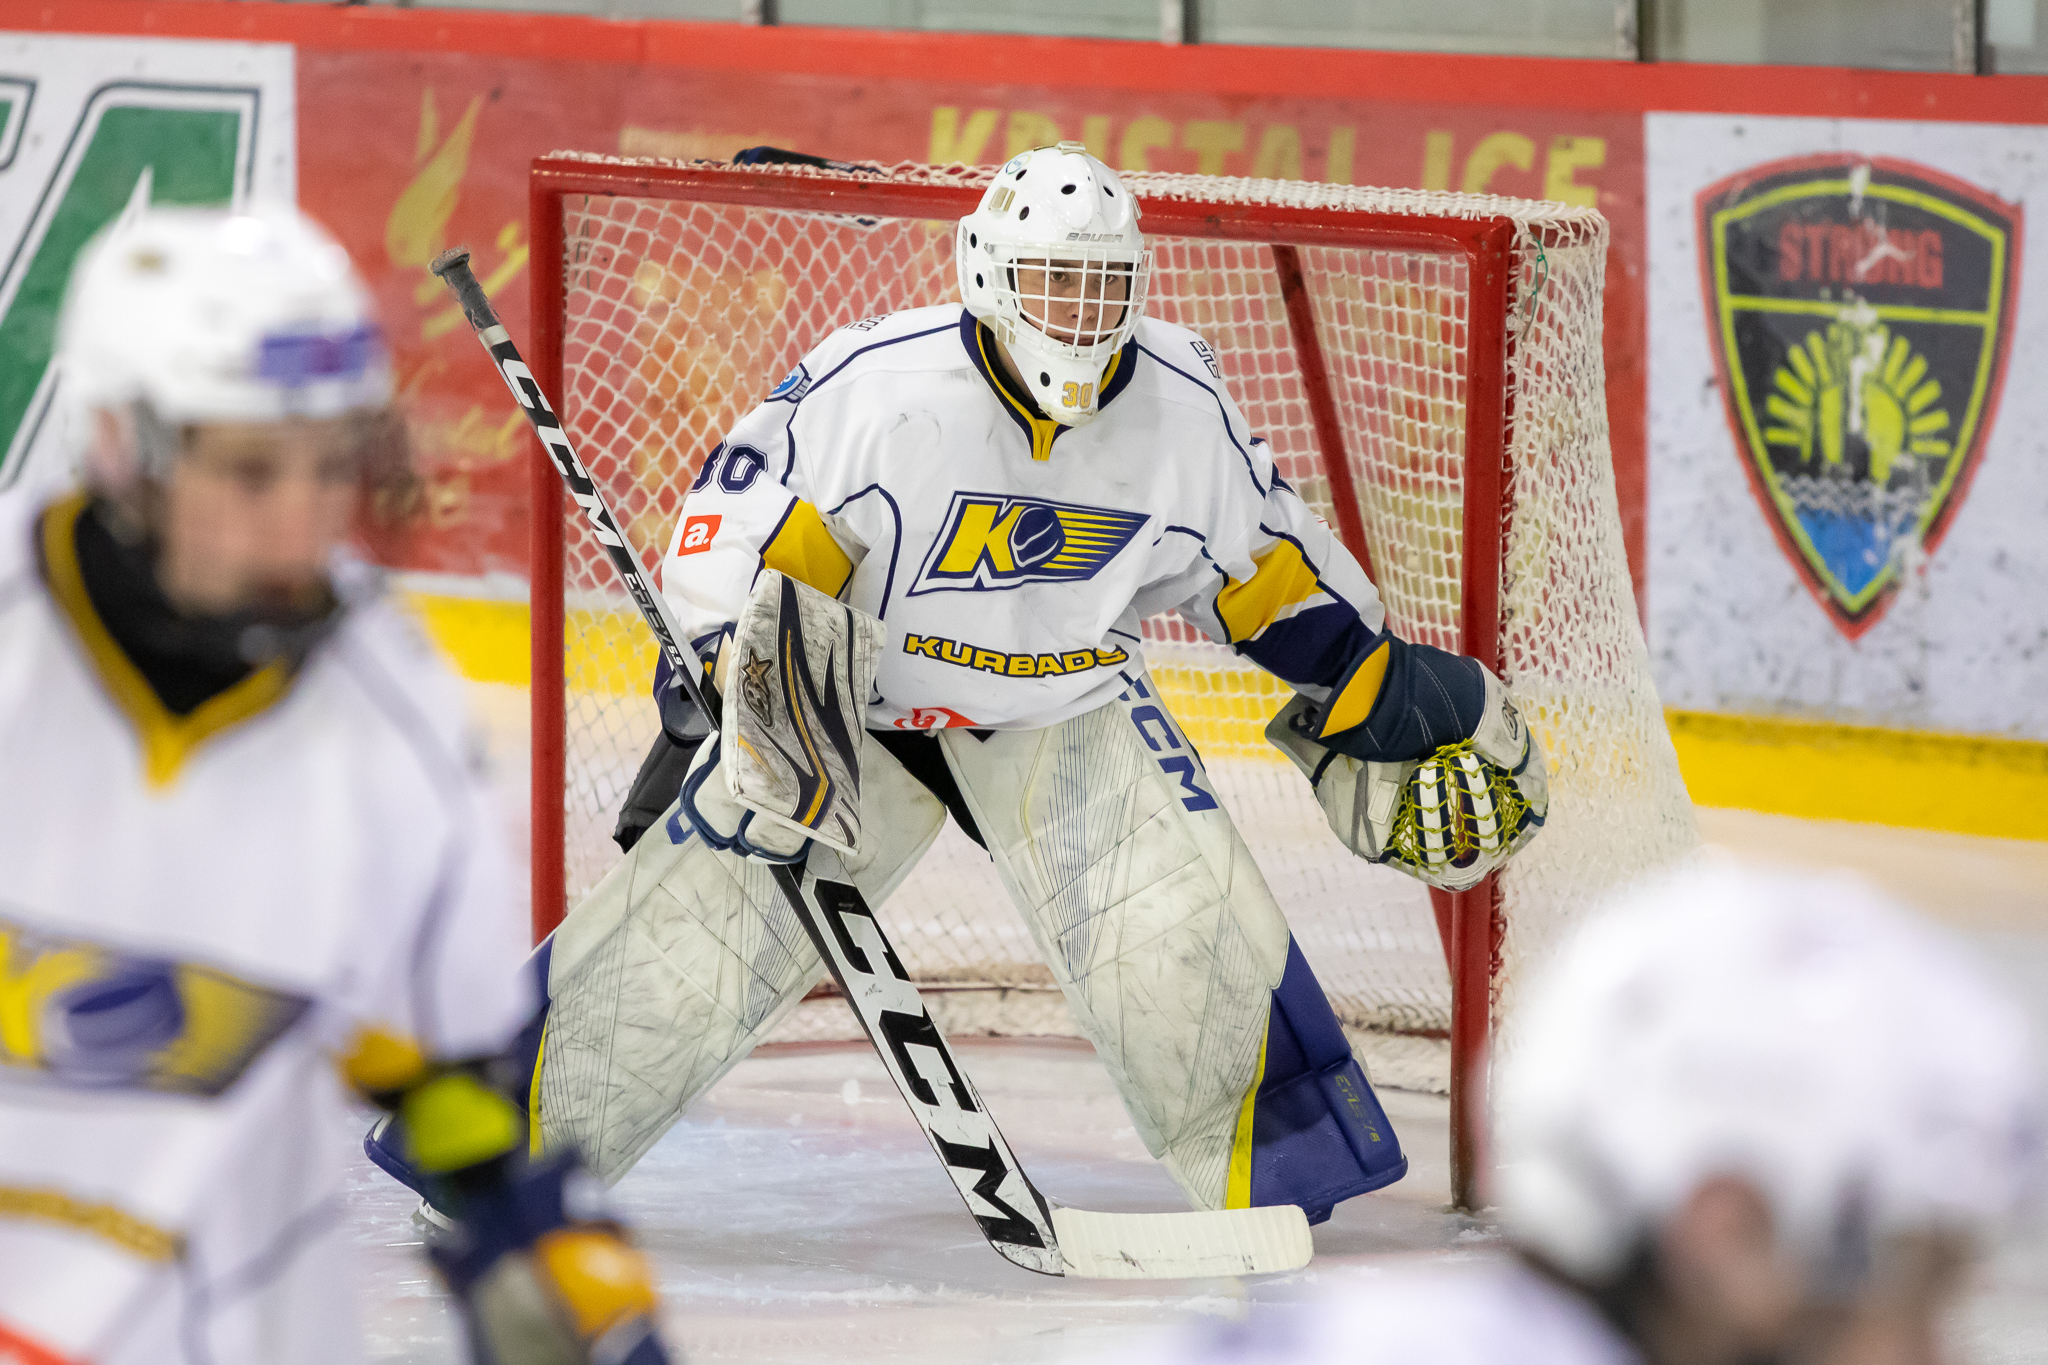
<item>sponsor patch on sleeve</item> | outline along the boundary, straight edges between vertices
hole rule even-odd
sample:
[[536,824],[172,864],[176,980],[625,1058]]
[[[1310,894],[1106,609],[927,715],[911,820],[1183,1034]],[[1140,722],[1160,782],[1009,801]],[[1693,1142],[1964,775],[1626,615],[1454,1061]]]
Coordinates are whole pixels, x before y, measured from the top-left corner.
[[679,556],[701,552],[710,548],[717,534],[722,518],[719,514],[688,517],[685,521],[674,553]]

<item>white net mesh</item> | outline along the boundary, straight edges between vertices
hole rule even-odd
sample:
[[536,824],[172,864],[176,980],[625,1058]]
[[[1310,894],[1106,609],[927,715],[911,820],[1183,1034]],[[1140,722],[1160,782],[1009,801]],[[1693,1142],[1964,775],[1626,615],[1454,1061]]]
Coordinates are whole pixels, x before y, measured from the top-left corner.
[[[1517,221],[1521,246],[1510,377],[1513,430],[1503,611],[1506,670],[1554,767],[1550,825],[1506,873],[1499,999],[1592,896],[1691,847],[1697,835],[1649,674],[1623,550],[1606,434],[1600,328],[1606,222],[1590,211],[1490,197],[1134,173],[1125,179],[1137,196]],[[700,198],[575,197],[564,201],[566,304],[562,328],[565,423],[650,568],[676,522],[695,469],[724,432],[831,330],[872,314],[956,300],[949,219],[864,217],[744,207]],[[1160,688],[1196,745],[1376,1080],[1442,1089],[1451,992],[1431,903],[1420,884],[1347,856],[1328,832],[1306,784],[1262,738],[1262,725],[1287,697],[1286,686],[1169,617],[1146,622],[1146,655]],[[1460,647],[1466,354],[1475,310],[1463,253],[1319,246],[1299,250],[1378,585],[1397,633],[1447,649]],[[571,905],[620,856],[609,838],[618,806],[659,725],[648,691],[654,646],[601,556],[573,516],[565,518],[566,878]],[[1280,471],[1328,520],[1337,521],[1271,251],[1258,243],[1157,236],[1147,312],[1204,336],[1254,431],[1270,442]],[[985,989],[946,992],[942,1026],[1003,1032],[1070,1031],[1048,975],[984,854],[951,829],[882,911],[900,954],[919,981]],[[853,1036],[851,1012],[829,1000],[792,1017],[796,1030]],[[889,176],[905,183],[982,184],[985,169],[900,167]]]

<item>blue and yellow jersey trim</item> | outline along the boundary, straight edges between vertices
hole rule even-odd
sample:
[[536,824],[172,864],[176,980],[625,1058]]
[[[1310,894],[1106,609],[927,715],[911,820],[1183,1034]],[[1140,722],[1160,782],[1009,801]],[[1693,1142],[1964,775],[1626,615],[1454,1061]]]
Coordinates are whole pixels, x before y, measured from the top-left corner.
[[[1034,399],[1016,390],[998,357],[993,333],[964,309],[960,323],[964,344],[977,369],[996,394],[1003,408],[1022,429],[1029,443],[1033,460],[1049,460],[1055,440],[1068,428],[1044,415]],[[1128,386],[1136,367],[1137,341],[1131,340],[1112,358],[1102,373],[1097,410],[1102,410]]]
[[54,601],[80,641],[91,666],[112,699],[133,725],[142,749],[145,783],[152,791],[169,787],[201,744],[273,706],[289,689],[293,673],[281,661],[267,665],[206,701],[185,716],[175,715],[163,704],[135,664],[124,653],[93,607],[85,586],[76,549],[76,526],[87,505],[87,495],[81,492],[55,503],[44,512],[40,529],[42,564]]
[[816,507],[805,499],[795,498],[781,521],[763,544],[762,564],[819,591],[836,598],[853,575],[854,563],[831,535]]
[[1331,593],[1296,541],[1282,538],[1254,558],[1254,571],[1244,579],[1227,579],[1213,601],[1213,609],[1228,641],[1244,656],[1291,683],[1334,688],[1325,734],[1363,721],[1376,697],[1388,662],[1383,640],[1348,605]]
[[1280,540],[1254,559],[1254,573],[1244,580],[1232,579],[1216,594],[1215,611],[1232,645],[1256,639],[1278,620],[1324,591],[1317,573],[1292,541]]

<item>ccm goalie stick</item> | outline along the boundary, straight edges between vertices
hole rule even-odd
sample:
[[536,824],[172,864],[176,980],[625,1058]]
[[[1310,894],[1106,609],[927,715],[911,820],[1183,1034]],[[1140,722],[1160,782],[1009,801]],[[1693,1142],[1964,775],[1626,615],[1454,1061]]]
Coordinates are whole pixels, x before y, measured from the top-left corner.
[[[927,1010],[880,925],[855,888],[774,865],[773,875],[991,1246],[1012,1263],[1037,1273],[1108,1278],[1184,1278],[1269,1273],[1300,1268],[1314,1250],[1304,1213],[1295,1205],[1178,1213],[1126,1214],[1091,1212],[1049,1203],[1029,1180]],[[675,675],[715,729],[720,721],[719,699],[700,686],[701,664],[677,627],[666,599],[651,588],[613,512],[574,452],[571,441],[469,267],[469,252],[456,248],[437,257],[431,268],[451,290],[639,608]]]

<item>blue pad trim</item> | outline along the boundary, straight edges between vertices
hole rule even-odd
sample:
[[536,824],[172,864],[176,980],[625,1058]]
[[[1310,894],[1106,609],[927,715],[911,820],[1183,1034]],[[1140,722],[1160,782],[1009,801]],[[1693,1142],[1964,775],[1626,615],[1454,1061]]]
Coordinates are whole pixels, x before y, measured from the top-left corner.
[[404,1155],[407,1143],[403,1126],[397,1115],[391,1114],[379,1118],[366,1135],[363,1144],[365,1157],[388,1175],[431,1203],[424,1177],[412,1167]]
[[1254,1105],[1250,1201],[1252,1205],[1300,1204],[1312,1224],[1326,1220],[1336,1202],[1393,1184],[1405,1175],[1409,1166],[1392,1126],[1358,1063],[1324,994],[1295,942],[1290,939],[1287,966],[1273,999],[1267,1034],[1265,1070]]
[[508,1089],[524,1113],[527,1109],[534,1075],[537,1068],[545,1024],[551,1004],[549,984],[552,946],[551,932],[531,953],[523,969],[532,975],[535,997],[540,1003],[534,1015],[516,1036],[505,1056],[508,1067]]

